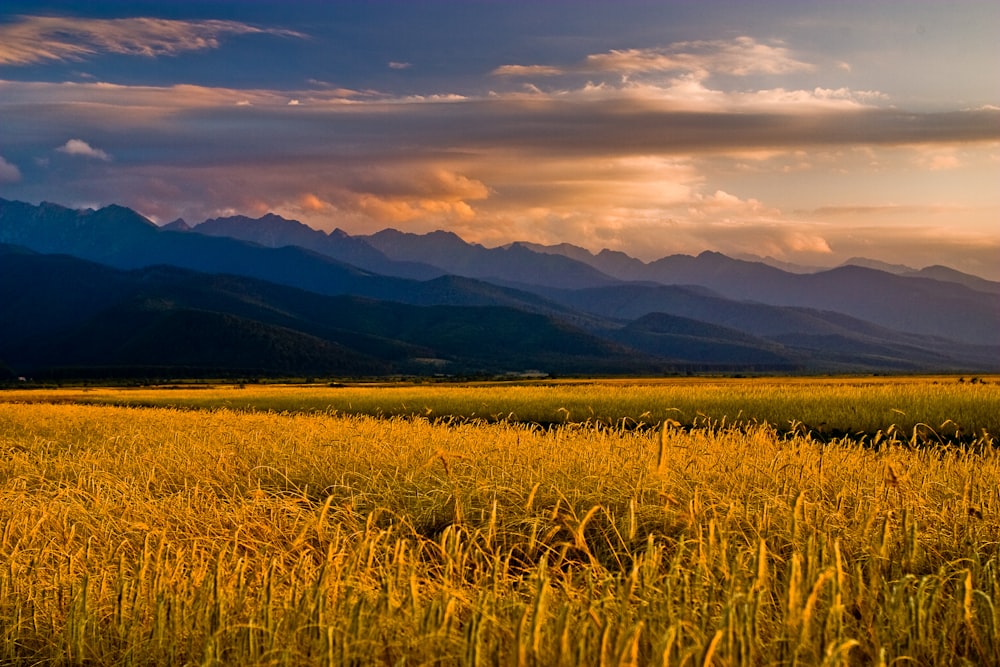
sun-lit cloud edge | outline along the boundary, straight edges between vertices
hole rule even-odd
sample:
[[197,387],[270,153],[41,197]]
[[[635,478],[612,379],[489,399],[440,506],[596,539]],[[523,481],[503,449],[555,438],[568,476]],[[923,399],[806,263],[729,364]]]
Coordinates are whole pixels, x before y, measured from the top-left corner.
[[870,103],[881,98],[879,93],[842,89],[727,91],[708,89],[700,82],[672,83],[662,86],[627,84],[617,88],[590,86],[568,91],[494,94],[477,97],[451,94],[394,98],[376,92],[322,87],[289,90],[224,88],[190,85],[134,86],[101,82],[27,82],[0,80],[0,108],[62,108],[68,117],[90,106],[99,107],[112,124],[125,117],[140,118],[144,109],[153,114],[203,111],[213,115],[241,113],[288,123],[289,105],[310,109],[312,122],[324,122],[324,113],[375,121],[391,114],[395,124],[411,122],[423,130],[433,130],[435,145],[450,137],[455,144],[488,142],[494,136],[496,144],[585,152],[615,145],[632,154],[640,144],[647,151],[706,149],[749,151],[775,146],[835,144],[928,144],[953,141],[995,141],[1000,139],[1000,111],[989,109],[917,113]]
[[702,40],[677,42],[661,47],[615,49],[605,52],[586,55],[582,60],[567,66],[540,64],[506,64],[493,69],[492,75],[506,77],[546,77],[571,74],[607,74],[630,75],[669,72],[688,72],[703,77],[713,74],[744,76],[752,74],[782,74],[814,70],[814,66],[795,57],[789,48],[778,42],[762,43],[746,35],[727,40]]
[[26,65],[46,62],[77,61],[103,53],[152,57],[175,55],[182,52],[219,48],[221,37],[228,35],[263,34],[300,38],[305,36],[295,31],[272,28],[263,28],[236,21],[214,20],[177,20],[143,17],[111,19],[101,19],[48,16],[22,16],[13,22],[0,24],[0,65]]
[[105,151],[94,147],[85,141],[78,139],[69,139],[66,143],[55,149],[59,152],[72,156],[76,156],[95,159],[107,162],[112,160],[111,155]]

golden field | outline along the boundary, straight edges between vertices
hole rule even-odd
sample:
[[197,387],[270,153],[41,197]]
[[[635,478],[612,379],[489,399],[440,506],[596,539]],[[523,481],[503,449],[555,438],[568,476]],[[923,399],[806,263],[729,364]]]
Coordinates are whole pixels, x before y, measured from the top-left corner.
[[686,427],[728,424],[747,425],[767,423],[781,431],[810,432],[819,440],[838,436],[871,439],[880,431],[913,437],[915,428],[919,440],[941,442],[1000,435],[1000,377],[883,377],[779,378],[679,378],[628,380],[565,380],[527,383],[353,384],[266,385],[194,384],[150,388],[78,387],[3,392],[4,399],[11,402],[59,402],[130,406],[351,414],[533,423],[544,426],[567,423],[599,423],[615,427],[658,426],[669,419]]
[[[0,398],[0,664],[181,665],[307,665],[422,664],[471,665],[1000,664],[1000,454],[992,433],[999,386],[940,378],[902,381],[764,380],[587,383],[534,386],[280,387],[7,391]],[[808,411],[826,391],[830,417]],[[780,420],[762,417],[765,408],[781,413]]]

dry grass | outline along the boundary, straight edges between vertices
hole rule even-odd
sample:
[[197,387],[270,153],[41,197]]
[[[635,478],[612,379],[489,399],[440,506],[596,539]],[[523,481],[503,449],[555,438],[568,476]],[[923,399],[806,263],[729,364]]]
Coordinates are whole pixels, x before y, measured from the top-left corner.
[[0,404],[0,664],[286,664],[617,665],[676,664],[1000,664],[1000,453],[984,441],[965,447],[912,447],[908,438],[883,437],[876,447],[779,435],[770,426],[635,431],[572,423],[549,429],[508,422],[435,423],[426,419],[35,404]]
[[881,431],[917,439],[919,444],[964,441],[1000,434],[1000,377],[939,377],[723,378],[679,378],[631,380],[554,381],[519,384],[475,383],[470,384],[360,385],[330,387],[323,385],[201,385],[166,388],[69,388],[44,391],[3,391],[0,400],[62,402],[204,409],[220,408],[282,412],[330,412],[389,417],[396,416],[514,421],[544,425],[587,422],[627,428],[673,420],[687,427],[726,424],[750,425],[767,423],[781,430],[812,434],[815,439],[830,439],[849,435],[860,441],[873,439]]

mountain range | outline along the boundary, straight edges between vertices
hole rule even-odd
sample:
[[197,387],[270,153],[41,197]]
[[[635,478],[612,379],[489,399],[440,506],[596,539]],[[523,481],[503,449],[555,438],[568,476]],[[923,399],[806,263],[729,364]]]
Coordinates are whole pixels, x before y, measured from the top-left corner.
[[123,206],[76,210],[49,203],[37,205],[0,200],[0,374],[65,377],[497,375],[539,371],[552,374],[655,374],[681,372],[851,372],[986,371],[1000,369],[1000,284],[942,267],[884,267],[861,259],[831,270],[798,272],[709,252],[696,256],[673,255],[648,263],[611,250],[594,253],[574,245],[542,246],[522,242],[489,249],[444,231],[418,235],[388,229],[369,236],[352,236],[340,230],[326,233],[278,216],[215,218],[193,226],[181,220],[161,227]]

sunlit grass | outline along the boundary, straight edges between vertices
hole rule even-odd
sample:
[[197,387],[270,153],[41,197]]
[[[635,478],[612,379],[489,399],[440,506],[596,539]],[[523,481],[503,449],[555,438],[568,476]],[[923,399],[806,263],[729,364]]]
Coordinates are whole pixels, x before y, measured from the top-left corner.
[[697,664],[999,664],[1000,650],[1000,452],[983,439],[959,447],[910,445],[908,438],[885,435],[876,446],[779,434],[769,426],[625,429],[577,423],[551,428],[521,423],[368,417],[316,412],[213,411],[7,403],[0,413],[0,664],[443,664],[464,665]]
[[863,378],[707,378],[655,380],[554,382],[527,384],[432,384],[369,386],[337,386],[229,385],[121,390],[108,388],[0,392],[4,400],[84,402],[102,404],[188,408],[220,408],[285,412],[333,412],[344,414],[517,421],[545,425],[572,422],[589,422],[621,427],[650,426],[672,419],[687,427],[707,424],[769,424],[782,431],[810,432],[819,439],[856,434],[870,440],[879,432],[901,432],[912,438],[916,428],[919,442],[961,441],[1000,433],[1000,378],[915,377],[905,378],[871,377]]

